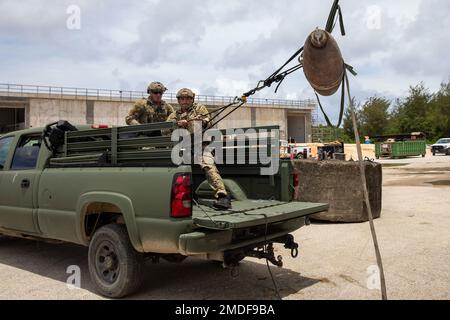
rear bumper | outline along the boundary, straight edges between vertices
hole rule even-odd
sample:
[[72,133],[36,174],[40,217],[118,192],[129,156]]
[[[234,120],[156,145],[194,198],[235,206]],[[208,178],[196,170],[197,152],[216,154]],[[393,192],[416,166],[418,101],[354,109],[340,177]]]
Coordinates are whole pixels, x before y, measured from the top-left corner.
[[266,235],[263,234],[249,239],[235,239],[235,230],[232,229],[220,231],[205,229],[201,229],[198,231],[181,235],[179,239],[179,253],[186,256],[203,255],[252,246],[253,245],[258,245],[280,237],[290,233],[305,225],[305,217],[298,218],[282,222],[276,224],[276,232],[272,232]]

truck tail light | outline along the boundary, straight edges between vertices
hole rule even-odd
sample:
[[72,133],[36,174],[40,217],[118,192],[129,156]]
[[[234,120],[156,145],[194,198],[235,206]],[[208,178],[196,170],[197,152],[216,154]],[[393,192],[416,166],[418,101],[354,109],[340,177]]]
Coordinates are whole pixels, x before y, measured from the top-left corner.
[[294,190],[293,195],[293,199],[291,200],[298,200],[299,196],[299,174],[297,170],[295,170],[293,174],[293,186]]
[[171,217],[176,218],[184,218],[192,216],[192,196],[191,175],[183,173],[175,175],[173,184],[172,188],[171,203]]
[[107,124],[95,124],[91,125],[91,128],[94,129],[105,129],[109,128],[109,125]]

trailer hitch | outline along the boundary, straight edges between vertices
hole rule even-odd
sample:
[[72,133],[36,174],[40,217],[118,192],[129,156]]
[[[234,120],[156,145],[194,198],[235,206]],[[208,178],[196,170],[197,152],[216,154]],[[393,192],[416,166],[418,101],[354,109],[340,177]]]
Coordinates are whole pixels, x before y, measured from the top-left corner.
[[284,236],[271,240],[271,242],[267,243],[266,247],[262,243],[255,247],[248,247],[244,249],[231,250],[224,252],[223,261],[223,267],[236,267],[240,261],[246,257],[251,257],[261,259],[266,259],[279,268],[283,266],[282,256],[279,255],[275,257],[273,243],[279,243],[284,245],[284,248],[291,250],[291,256],[294,258],[298,257],[298,252],[299,245],[294,241],[294,237],[289,234]]
[[283,265],[282,257],[279,255],[275,258],[274,252],[273,243],[269,243],[266,248],[266,250],[262,247],[257,248],[257,250],[251,250],[247,252],[247,256],[256,258],[261,259],[266,259],[276,266],[281,268]]
[[292,258],[297,258],[298,256],[298,252],[299,244],[294,241],[294,237],[292,235],[288,234],[280,238],[274,239],[274,242],[284,244],[284,248],[289,249],[291,249],[291,254]]

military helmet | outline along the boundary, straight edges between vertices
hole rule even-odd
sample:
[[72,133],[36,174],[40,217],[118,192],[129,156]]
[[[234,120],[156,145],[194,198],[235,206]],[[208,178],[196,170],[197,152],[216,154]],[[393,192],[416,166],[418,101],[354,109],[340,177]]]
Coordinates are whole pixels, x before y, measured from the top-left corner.
[[179,90],[176,96],[177,98],[178,99],[182,97],[188,97],[194,99],[195,97],[195,95],[193,91],[187,88],[184,88]]
[[151,82],[148,87],[147,89],[147,93],[149,94],[152,92],[157,93],[161,92],[163,93],[168,90],[167,89],[161,82]]

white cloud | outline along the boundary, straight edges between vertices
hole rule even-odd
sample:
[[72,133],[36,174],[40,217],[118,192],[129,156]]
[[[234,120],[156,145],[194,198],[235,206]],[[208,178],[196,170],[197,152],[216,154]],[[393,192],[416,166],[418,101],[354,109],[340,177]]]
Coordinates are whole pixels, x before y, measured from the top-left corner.
[[[221,2],[210,0],[164,0],[139,1],[111,0],[63,0],[59,1],[29,0],[18,1],[1,0],[0,8],[0,82],[7,82],[131,90],[145,90],[149,81],[155,79],[165,82],[172,93],[183,87],[192,87],[201,94],[239,95],[256,85],[257,81],[266,78],[303,44],[308,34],[317,26],[324,27],[332,1],[319,1],[258,0]],[[374,94],[392,97],[406,94],[409,87],[423,81],[433,90],[450,77],[450,60],[445,58],[450,46],[450,20],[446,18],[450,9],[450,2],[443,0],[401,0],[395,1],[341,0],[347,37],[340,37],[338,29],[334,32],[346,61],[354,66],[360,75],[352,80],[352,93],[361,101]],[[297,72],[284,81],[276,95],[273,87],[257,93],[257,96],[267,98],[314,98],[313,92],[301,72]],[[71,31],[66,28],[67,6],[74,4],[81,8],[81,30]],[[334,117],[338,114],[339,96],[336,95],[323,101]],[[379,9],[379,22],[372,15],[374,6]]]

